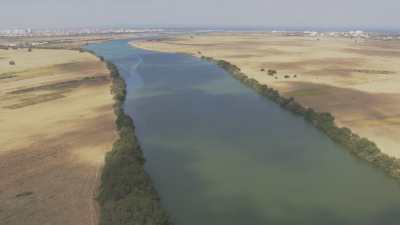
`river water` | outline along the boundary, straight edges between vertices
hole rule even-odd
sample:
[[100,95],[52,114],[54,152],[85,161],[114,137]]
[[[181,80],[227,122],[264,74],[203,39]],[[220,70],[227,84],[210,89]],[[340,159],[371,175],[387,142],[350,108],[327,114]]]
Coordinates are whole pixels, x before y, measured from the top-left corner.
[[162,203],[177,225],[368,225],[400,225],[400,184],[378,170],[352,156],[302,119],[282,109],[276,104],[260,96],[234,79],[223,70],[212,64],[187,55],[152,52],[130,47],[127,41],[114,41],[105,43],[89,45],[88,48],[116,64],[128,84],[128,94],[124,109],[134,120],[140,142],[146,158],[146,169],[151,176],[162,199]]

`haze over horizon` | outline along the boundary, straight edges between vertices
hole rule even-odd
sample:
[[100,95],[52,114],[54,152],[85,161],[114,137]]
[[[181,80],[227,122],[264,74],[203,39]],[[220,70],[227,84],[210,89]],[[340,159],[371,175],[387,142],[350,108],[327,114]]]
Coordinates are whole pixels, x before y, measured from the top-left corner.
[[250,0],[246,1],[212,0],[197,1],[193,0],[173,0],[169,1],[155,0],[120,0],[116,1],[106,0],[79,0],[59,1],[43,0],[39,3],[31,0],[2,0],[2,13],[0,23],[0,28],[25,27],[39,28],[52,27],[118,26],[202,26],[279,27],[358,28],[385,29],[393,29],[400,30],[400,13],[400,2],[395,0],[374,1],[370,0],[338,0],[334,1],[306,0],[299,1],[285,0],[278,2],[270,0]]

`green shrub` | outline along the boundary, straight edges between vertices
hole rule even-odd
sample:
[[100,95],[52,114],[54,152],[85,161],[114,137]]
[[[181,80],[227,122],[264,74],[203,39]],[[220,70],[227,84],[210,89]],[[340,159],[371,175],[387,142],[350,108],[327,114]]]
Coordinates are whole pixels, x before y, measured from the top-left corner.
[[275,70],[269,69],[268,71],[268,75],[273,76],[277,74],[277,71]]

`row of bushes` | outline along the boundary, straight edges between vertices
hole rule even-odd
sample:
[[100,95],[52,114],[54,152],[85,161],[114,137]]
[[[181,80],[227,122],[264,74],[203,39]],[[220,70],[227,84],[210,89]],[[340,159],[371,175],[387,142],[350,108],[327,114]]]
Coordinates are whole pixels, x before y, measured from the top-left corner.
[[101,185],[98,197],[98,201],[101,207],[101,215],[100,224],[103,225],[170,225],[172,224],[166,212],[161,206],[159,196],[154,187],[151,179],[144,169],[145,160],[137,138],[135,134],[135,129],[132,119],[123,111],[123,103],[126,97],[126,83],[120,75],[116,66],[112,63],[106,62],[111,74],[113,80],[112,91],[115,101],[114,110],[117,117],[116,124],[120,138],[114,144],[112,150],[106,156],[105,164],[101,178]]
[[303,117],[304,119],[323,132],[335,142],[341,145],[351,152],[354,155],[361,159],[368,161],[373,165],[384,170],[389,175],[396,178],[400,178],[400,160],[382,153],[375,143],[354,133],[349,128],[339,128],[335,123],[334,117],[329,113],[323,113],[314,111],[312,108],[306,108],[294,100],[294,98],[285,98],[276,90],[264,84],[260,84],[257,80],[250,78],[246,75],[236,66],[223,60],[216,60],[210,57],[201,57],[206,60],[215,63],[230,73],[235,78],[247,86],[252,88],[262,95],[267,97],[281,106],[295,114]]

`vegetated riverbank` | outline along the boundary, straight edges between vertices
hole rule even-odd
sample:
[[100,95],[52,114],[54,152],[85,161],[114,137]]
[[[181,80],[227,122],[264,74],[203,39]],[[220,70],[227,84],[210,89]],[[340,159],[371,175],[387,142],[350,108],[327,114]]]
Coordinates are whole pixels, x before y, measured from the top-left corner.
[[351,152],[351,153],[359,158],[367,161],[376,167],[380,168],[392,177],[400,179],[400,160],[383,153],[381,151],[373,142],[354,133],[348,128],[339,128],[335,123],[335,119],[330,113],[318,112],[315,111],[311,108],[307,108],[301,105],[292,98],[286,98],[280,95],[278,91],[263,84],[260,84],[257,80],[249,78],[247,75],[241,72],[240,68],[224,60],[219,60],[209,57],[202,56],[201,58],[208,61],[216,64],[231,74],[236,79],[255,90],[262,95],[268,98],[293,113],[302,117],[324,133],[335,142],[341,145]]
[[[165,210],[161,207],[160,198],[153,185],[151,179],[144,169],[145,160],[137,138],[135,134],[135,128],[132,119],[124,113],[123,104],[126,97],[126,84],[124,80],[120,75],[116,66],[110,62],[106,62],[113,81],[112,90],[115,102],[114,106],[114,110],[117,117],[116,122],[119,138],[114,144],[112,150],[106,156],[105,164],[101,178],[101,184],[98,199],[101,208],[100,225],[107,225],[143,224],[162,225],[173,225]],[[103,57],[98,58],[104,61]]]

